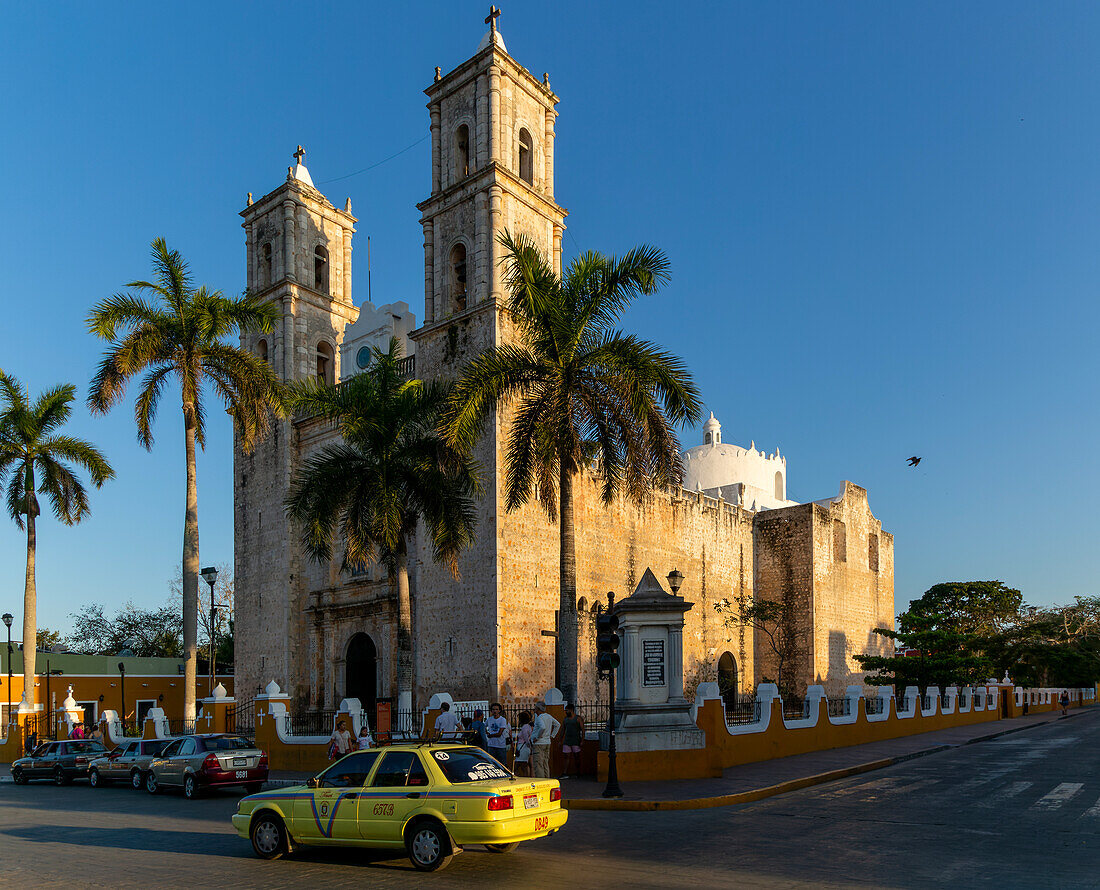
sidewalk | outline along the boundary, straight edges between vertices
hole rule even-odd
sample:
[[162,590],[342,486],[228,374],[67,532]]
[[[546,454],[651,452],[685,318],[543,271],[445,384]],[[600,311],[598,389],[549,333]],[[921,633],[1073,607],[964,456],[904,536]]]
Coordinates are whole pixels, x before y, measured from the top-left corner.
[[604,784],[592,780],[576,779],[562,781],[564,802],[569,809],[641,811],[706,808],[748,802],[877,769],[950,748],[970,744],[1089,713],[1092,709],[1073,709],[1064,719],[1059,713],[1045,713],[943,730],[862,745],[828,750],[738,766],[725,770],[721,778],[623,783],[624,798],[603,799]]

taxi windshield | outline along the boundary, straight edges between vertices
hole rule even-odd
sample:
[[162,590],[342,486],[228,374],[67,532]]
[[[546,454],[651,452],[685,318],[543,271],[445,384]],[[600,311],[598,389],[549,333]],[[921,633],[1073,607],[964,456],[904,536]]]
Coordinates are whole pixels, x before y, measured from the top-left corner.
[[435,750],[431,755],[448,780],[452,784],[490,780],[511,780],[515,776],[505,767],[479,748],[470,748]]

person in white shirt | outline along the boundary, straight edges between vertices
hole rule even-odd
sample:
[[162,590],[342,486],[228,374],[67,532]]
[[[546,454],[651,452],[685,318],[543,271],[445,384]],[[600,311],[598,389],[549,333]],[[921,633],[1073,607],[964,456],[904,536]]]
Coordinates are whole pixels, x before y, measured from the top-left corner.
[[373,747],[374,743],[369,729],[369,725],[364,721],[360,731],[360,734],[357,740],[357,748],[360,750],[364,750]]
[[534,777],[539,778],[550,778],[550,747],[552,739],[558,732],[561,726],[560,722],[547,712],[544,704],[540,702],[535,705],[536,714],[532,742],[532,747],[534,766]]
[[503,715],[503,710],[500,704],[494,702],[490,707],[490,716],[486,724],[486,729],[488,740],[488,753],[503,764],[507,765],[507,751],[510,740],[510,727],[507,719]]
[[443,702],[441,706],[442,712],[437,718],[434,725],[435,736],[437,740],[454,741],[461,741],[461,728],[459,720],[455,714],[450,711],[450,706],[449,702]]
[[349,753],[352,747],[352,738],[350,733],[346,728],[346,721],[340,720],[329,741],[329,756],[330,760],[336,760]]

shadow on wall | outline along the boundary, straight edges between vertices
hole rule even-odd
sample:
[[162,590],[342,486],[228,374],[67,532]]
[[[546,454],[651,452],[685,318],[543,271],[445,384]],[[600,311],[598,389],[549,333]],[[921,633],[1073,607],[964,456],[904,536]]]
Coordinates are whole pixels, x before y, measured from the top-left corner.
[[828,668],[824,683],[829,693],[842,692],[851,680],[851,674],[847,660],[848,648],[847,634],[843,631],[830,630],[828,636]]

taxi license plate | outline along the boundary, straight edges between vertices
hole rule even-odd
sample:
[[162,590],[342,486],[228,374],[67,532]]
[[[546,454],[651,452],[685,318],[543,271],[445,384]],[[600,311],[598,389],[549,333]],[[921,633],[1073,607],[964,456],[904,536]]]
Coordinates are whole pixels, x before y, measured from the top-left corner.
[[536,809],[539,805],[539,799],[537,794],[525,795],[524,802],[525,809]]
[[247,766],[247,758],[233,758],[233,767],[243,767]]

